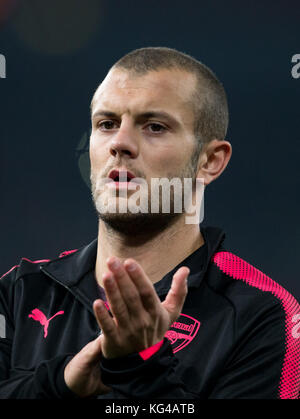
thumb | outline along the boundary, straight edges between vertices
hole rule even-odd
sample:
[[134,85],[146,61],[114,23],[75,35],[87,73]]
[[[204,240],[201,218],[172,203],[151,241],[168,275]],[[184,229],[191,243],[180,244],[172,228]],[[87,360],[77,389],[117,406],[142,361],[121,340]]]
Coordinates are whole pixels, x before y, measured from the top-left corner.
[[94,340],[88,343],[80,352],[80,353],[85,360],[86,363],[91,364],[100,360],[101,356],[101,344],[102,336],[100,335]]
[[187,278],[190,272],[189,268],[185,267],[180,267],[174,275],[172,282],[171,287],[165,299],[162,304],[165,309],[169,312],[170,316],[170,320],[172,321],[176,320],[180,313],[182,308],[188,291],[187,284]]

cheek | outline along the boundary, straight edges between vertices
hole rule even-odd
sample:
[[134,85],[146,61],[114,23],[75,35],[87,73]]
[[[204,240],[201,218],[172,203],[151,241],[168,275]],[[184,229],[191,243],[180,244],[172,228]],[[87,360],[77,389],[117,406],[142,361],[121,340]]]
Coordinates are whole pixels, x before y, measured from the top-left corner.
[[176,149],[172,147],[168,147],[170,148],[161,150],[155,154],[151,153],[149,164],[150,172],[154,173],[155,177],[174,177],[184,169],[187,164],[188,157],[187,152],[183,147]]
[[90,142],[89,153],[91,168],[100,168],[104,166],[108,158],[107,151],[103,146],[96,145],[92,138],[91,138]]

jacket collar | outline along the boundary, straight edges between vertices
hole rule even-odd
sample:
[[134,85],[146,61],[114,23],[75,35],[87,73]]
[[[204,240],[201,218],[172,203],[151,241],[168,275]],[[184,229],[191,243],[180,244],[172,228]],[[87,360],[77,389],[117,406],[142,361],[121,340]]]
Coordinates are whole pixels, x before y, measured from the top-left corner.
[[[89,244],[68,255],[52,260],[41,267],[41,270],[59,283],[73,291],[78,290],[80,294],[86,295],[88,299],[95,298],[94,292],[97,291],[97,284],[93,273],[95,268],[97,252],[97,238]],[[220,228],[214,227],[206,227],[200,226],[201,233],[203,234],[205,244],[190,255],[173,269],[158,282],[154,286],[159,295],[168,291],[172,282],[172,278],[174,274],[180,266],[187,266],[191,269],[188,281],[189,286],[195,287],[199,286],[207,269],[212,256],[221,245],[225,238],[225,234]],[[88,274],[91,271],[90,280],[94,281],[94,284],[89,286],[80,280]]]
[[97,238],[89,244],[65,256],[54,259],[42,266],[42,271],[48,274],[66,287],[71,288],[77,284],[83,276],[85,276],[87,273],[95,268],[97,252]]
[[167,293],[170,289],[174,273],[182,266],[189,266],[190,272],[188,279],[188,287],[198,287],[202,281],[212,257],[215,252],[220,249],[225,238],[225,234],[223,230],[217,227],[209,227],[211,226],[204,227],[200,225],[200,229],[204,239],[204,244],[175,267],[158,282],[154,284],[157,293],[160,295]]

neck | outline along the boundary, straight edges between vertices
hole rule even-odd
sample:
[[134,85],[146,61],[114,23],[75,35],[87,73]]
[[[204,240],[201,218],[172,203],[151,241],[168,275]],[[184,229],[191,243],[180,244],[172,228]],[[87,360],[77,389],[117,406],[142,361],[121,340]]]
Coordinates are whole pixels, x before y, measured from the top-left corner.
[[204,240],[200,231],[198,224],[185,224],[183,217],[154,237],[139,237],[138,243],[127,236],[108,228],[106,224],[100,219],[99,224],[98,243],[95,275],[98,283],[102,286],[102,275],[108,271],[106,263],[106,259],[111,256],[117,256],[122,263],[128,258],[133,258],[139,263],[153,284],[157,282],[183,260],[204,244]]

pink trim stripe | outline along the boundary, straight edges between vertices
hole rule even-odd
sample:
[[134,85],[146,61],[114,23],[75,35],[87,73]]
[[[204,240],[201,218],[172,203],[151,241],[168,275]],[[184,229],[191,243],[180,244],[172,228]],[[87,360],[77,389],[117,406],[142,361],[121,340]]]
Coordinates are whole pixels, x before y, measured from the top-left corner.
[[7,272],[0,277],[0,280],[6,276],[16,268],[20,267],[18,266],[20,265],[16,265],[14,266]]
[[59,256],[59,258],[61,258],[73,253],[77,251],[79,249],[73,249],[75,250],[70,250],[61,252]]
[[37,263],[48,262],[50,261],[50,259],[46,259],[38,260],[33,261],[27,258],[24,258],[23,256],[22,260],[25,260],[31,263],[35,263],[33,264]]
[[[22,260],[25,260],[31,263],[39,263],[48,262],[52,259],[45,259],[37,260],[33,261],[27,258],[23,257]],[[61,258],[68,255],[73,253],[77,251],[79,249],[73,249],[75,250],[62,251],[64,252],[60,253],[59,258]],[[21,265],[15,265],[7,272],[0,277],[0,280],[6,276],[16,268],[17,268]]]
[[[33,263],[37,263],[48,262],[51,260],[49,259],[37,260],[33,261],[27,258],[24,258],[24,257],[20,259],[25,260],[28,262]],[[6,276],[16,268],[17,268],[21,265],[16,265],[14,266],[7,272],[0,277],[0,280]]]
[[144,361],[150,358],[153,354],[157,352],[163,344],[164,340],[163,338],[161,341],[148,348],[145,349],[140,352],[139,353],[139,354]]
[[283,307],[285,314],[285,342],[286,350],[281,375],[279,387],[279,399],[296,399],[299,397],[300,383],[300,338],[293,336],[292,330],[295,325],[293,318],[300,313],[300,308],[299,304],[293,296],[281,286],[263,273],[237,256],[229,252],[218,252],[212,257],[212,261],[217,265],[222,272],[235,279],[240,280],[253,287],[255,287],[265,292],[271,292],[275,297],[279,299]]

